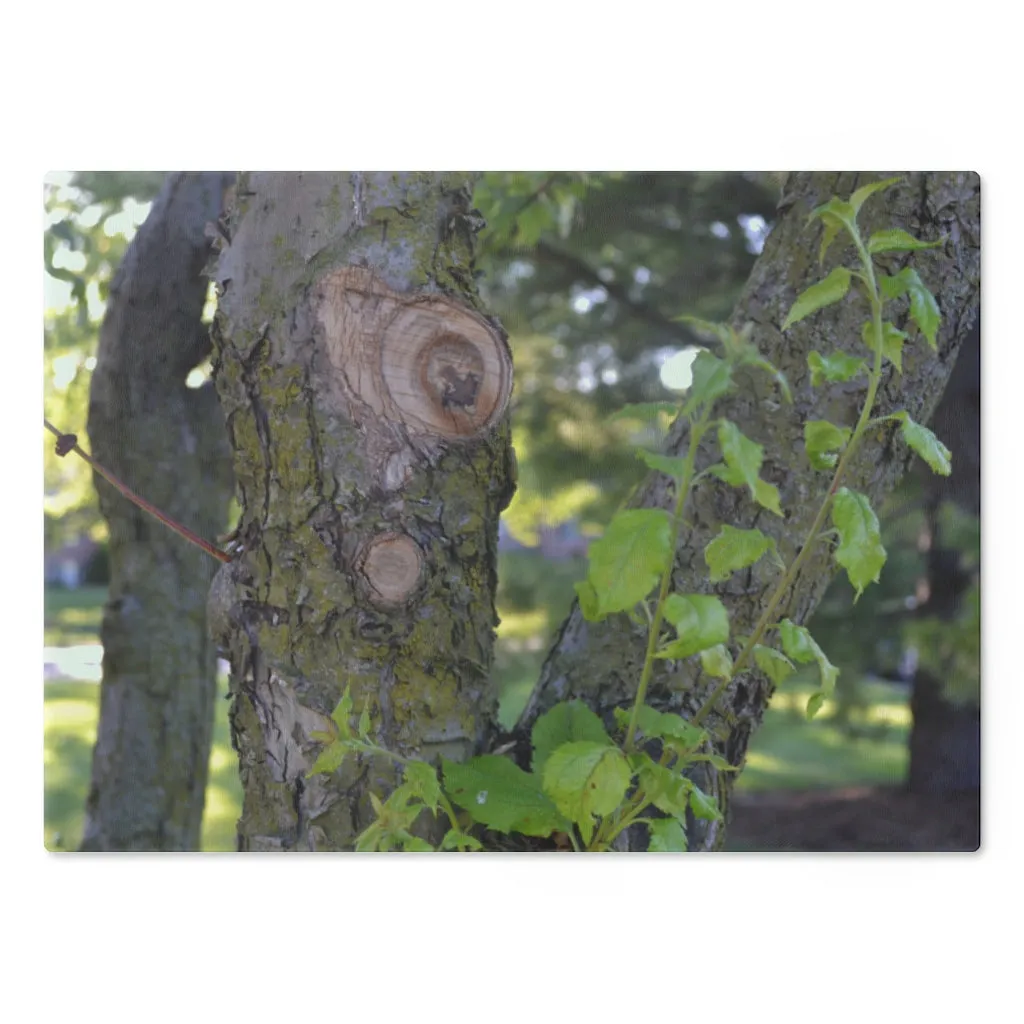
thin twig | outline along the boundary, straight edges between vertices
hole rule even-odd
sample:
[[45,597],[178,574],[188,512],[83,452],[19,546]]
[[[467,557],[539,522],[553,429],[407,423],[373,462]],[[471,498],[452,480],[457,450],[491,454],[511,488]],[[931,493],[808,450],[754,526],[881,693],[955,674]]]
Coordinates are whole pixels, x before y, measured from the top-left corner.
[[208,554],[224,563],[230,563],[231,557],[227,554],[167,516],[154,506],[136,494],[107,469],[101,465],[80,447],[77,442],[77,435],[65,433],[57,429],[44,418],[44,426],[58,438],[56,453],[62,457],[73,451],[122,494],[123,496],[189,542],[199,547]]

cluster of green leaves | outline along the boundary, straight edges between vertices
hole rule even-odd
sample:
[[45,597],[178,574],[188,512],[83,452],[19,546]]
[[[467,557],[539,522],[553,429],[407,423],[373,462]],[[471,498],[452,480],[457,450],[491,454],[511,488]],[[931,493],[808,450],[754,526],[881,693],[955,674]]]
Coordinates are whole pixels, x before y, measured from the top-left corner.
[[[595,713],[576,700],[557,704],[534,723],[530,772],[501,755],[485,755],[458,764],[442,759],[440,781],[429,767],[404,762],[405,780],[385,803],[375,802],[378,818],[360,838],[358,848],[430,848],[408,830],[421,811],[445,808],[451,827],[440,848],[469,848],[467,823],[534,836],[564,835],[576,850],[606,850],[630,825],[646,824],[651,850],[685,850],[687,814],[715,821],[722,811],[690,778],[694,766],[705,761],[720,770],[737,770],[714,752],[703,722],[732,679],[755,666],[778,685],[800,664],[817,664],[821,685],[807,703],[811,718],[834,690],[838,672],[807,629],[785,617],[776,623],[775,612],[811,550],[827,535],[839,538],[832,553],[858,595],[878,577],[885,560],[877,518],[866,496],[841,485],[846,466],[869,427],[890,420],[898,422],[905,442],[938,473],[950,472],[949,451],[903,410],[873,421],[870,417],[886,360],[902,373],[901,354],[907,335],[882,317],[884,303],[909,295],[911,320],[934,349],[939,320],[937,303],[912,269],[876,278],[873,255],[930,247],[900,230],[877,231],[864,242],[856,220],[862,204],[896,179],[859,188],[847,202],[834,198],[810,214],[824,225],[821,261],[840,232],[848,234],[860,257],[859,268],[840,267],[796,298],[783,329],[844,298],[856,281],[872,312],[861,334],[872,362],[844,352],[809,354],[812,386],[867,377],[867,395],[854,427],[813,420],[805,426],[805,452],[813,469],[832,472],[831,484],[798,555],[787,566],[770,535],[724,523],[703,551],[711,585],[766,559],[779,578],[759,620],[749,636],[733,636],[727,608],[713,593],[672,593],[671,578],[688,496],[697,479],[712,476],[728,486],[747,489],[754,503],[782,517],[778,489],[761,475],[765,451],[728,419],[711,416],[716,402],[735,388],[735,370],[746,365],[771,374],[785,399],[792,401],[785,377],[754,348],[749,331],[687,318],[694,328],[718,339],[721,356],[703,350],[693,364],[693,382],[680,409],[657,403],[629,406],[620,415],[652,420],[669,410],[688,421],[688,446],[684,457],[638,449],[645,465],[673,479],[675,509],[623,509],[614,516],[601,539],[590,547],[587,578],[575,584],[581,612],[589,622],[624,613],[648,629],[647,651],[632,708],[615,711],[616,741]],[[656,660],[700,657],[701,671],[718,682],[692,720],[658,711],[644,702]],[[333,770],[336,749],[381,753],[368,739],[369,719],[365,711],[356,736],[335,717],[341,735],[321,755],[313,770]],[[714,434],[721,459],[697,473],[694,459],[703,440]],[[340,714],[347,724],[350,702]],[[822,532],[830,515],[833,529]]]

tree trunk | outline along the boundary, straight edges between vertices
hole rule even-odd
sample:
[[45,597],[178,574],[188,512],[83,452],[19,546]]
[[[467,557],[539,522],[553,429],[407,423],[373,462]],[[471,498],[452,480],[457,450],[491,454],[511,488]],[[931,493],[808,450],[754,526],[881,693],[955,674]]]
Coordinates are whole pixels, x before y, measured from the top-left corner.
[[[493,601],[498,513],[510,496],[512,471],[506,412],[511,367],[502,330],[479,310],[472,283],[472,239],[476,223],[461,176],[356,174],[243,176],[217,273],[222,296],[217,319],[218,385],[226,412],[244,509],[235,560],[218,574],[210,600],[211,627],[232,653],[233,737],[240,756],[245,797],[238,844],[245,850],[343,849],[372,818],[367,792],[384,795],[394,780],[389,764],[351,762],[332,775],[305,777],[342,690],[350,685],[357,711],[367,701],[382,744],[401,755],[458,757],[513,740],[515,758],[529,761],[529,728],[540,712],[574,695],[605,716],[632,701],[646,640],[624,615],[589,625],[573,609],[513,736],[498,737],[488,683],[495,618]],[[761,529],[775,537],[784,559],[792,560],[830,483],[830,474],[813,472],[803,457],[803,423],[813,417],[853,425],[864,395],[860,384],[811,391],[806,360],[810,349],[857,351],[865,308],[852,298],[781,334],[779,328],[797,294],[828,272],[816,266],[817,230],[806,228],[807,213],[834,193],[845,196],[867,180],[854,174],[793,175],[780,205],[781,215],[736,309],[735,323],[753,322],[756,345],[788,375],[796,405],[782,406],[773,383],[758,374],[718,409],[767,450],[763,475],[780,489],[786,520],[766,516],[739,492],[705,478],[687,510],[692,529],[681,541],[673,583],[681,592],[708,591],[702,549],[723,523]],[[915,254],[913,262],[944,313],[937,357],[920,341],[906,347],[901,378],[890,367],[876,403],[876,415],[904,407],[918,422],[927,421],[978,308],[979,180],[971,174],[916,175],[864,208],[862,227],[898,226],[927,239],[948,236],[943,249]],[[766,678],[752,672],[733,682],[706,723],[729,762],[740,765],[772,691]],[[912,456],[893,430],[878,430],[851,465],[847,483],[877,502],[902,476]],[[690,663],[659,662],[648,698],[655,706],[692,715],[713,687]],[[776,583],[771,569],[756,566],[717,589],[732,613],[734,635],[750,630]],[[803,623],[825,590],[832,570],[822,543],[778,611]],[[637,496],[636,505],[668,507],[674,499],[667,478],[655,474]],[[691,848],[719,849],[725,831],[694,823]],[[701,783],[727,807],[733,775],[710,773]],[[669,435],[672,454],[686,450],[686,430],[678,424]],[[888,259],[893,272],[910,261],[900,253]],[[711,450],[699,453],[698,470],[712,462]],[[905,307],[892,318],[906,327]]]
[[[104,650],[100,717],[82,845],[83,850],[192,850],[199,844],[213,720],[216,656],[206,631],[205,599],[216,564],[209,556],[161,526],[96,475],[100,509],[109,526],[111,584],[100,633]],[[91,387],[88,429],[94,458],[150,502],[201,536],[210,537],[224,529],[231,493],[229,452],[216,393],[210,384],[191,390],[185,378],[210,352],[209,332],[200,321],[208,286],[201,272],[210,252],[204,226],[219,215],[230,175],[205,173],[170,175],[126,255],[111,286]]]
[[358,710],[368,703],[381,743],[400,756],[459,758],[477,750],[496,703],[489,681],[496,621],[494,602],[498,517],[512,493],[508,411],[512,365],[503,330],[478,308],[471,253],[479,220],[470,209],[471,184],[467,176],[432,174],[253,174],[240,177],[216,276],[221,295],[216,319],[217,381],[234,450],[242,513],[234,561],[219,572],[210,599],[211,628],[232,656],[232,738],[239,754],[245,799],[238,838],[240,850],[344,850],[374,817],[368,794],[388,792],[395,780],[390,762],[347,763],[338,773],[306,777],[319,747],[311,733],[330,730],[330,715],[347,686]]
[[[795,405],[780,405],[775,387],[764,374],[751,374],[742,391],[716,405],[716,414],[735,420],[746,435],[765,447],[764,477],[778,487],[786,517],[783,521],[754,505],[745,493],[707,477],[696,486],[686,510],[692,529],[681,538],[672,584],[681,593],[710,592],[702,551],[723,524],[760,529],[775,538],[786,563],[794,559],[831,482],[831,473],[813,471],[803,455],[803,423],[815,418],[853,427],[864,398],[863,382],[811,390],[806,358],[811,350],[863,353],[860,335],[867,304],[852,297],[801,322],[784,335],[778,331],[797,295],[852,254],[834,245],[823,269],[817,262],[821,225],[807,228],[807,214],[834,194],[843,198],[877,176],[851,174],[800,174],[789,177],[780,205],[780,215],[734,311],[733,324],[754,323],[753,339],[759,350],[788,376]],[[875,416],[905,408],[917,422],[927,422],[943,391],[958,350],[977,316],[980,273],[980,186],[977,174],[908,174],[905,184],[872,198],[860,213],[862,231],[898,226],[927,241],[944,235],[947,243],[940,249],[882,257],[890,273],[912,264],[938,300],[942,316],[937,355],[919,337],[905,347],[902,377],[889,364],[876,401]],[[538,716],[558,701],[579,697],[602,716],[631,703],[643,660],[645,636],[624,614],[596,624],[586,623],[576,605],[568,617],[514,733],[517,758],[528,760],[530,728]],[[750,671],[732,682],[705,723],[722,755],[733,765],[742,765],[750,737],[760,724],[774,686],[760,672]],[[913,455],[892,428],[872,433],[851,464],[845,485],[868,496],[876,508],[906,470]],[[657,661],[647,700],[656,707],[692,717],[716,683],[701,673],[697,658],[683,662]],[[715,588],[731,614],[733,635],[748,635],[765,607],[778,578],[766,560]],[[834,573],[824,541],[813,552],[776,616],[807,622]],[[636,497],[635,506],[671,508],[674,498],[669,478],[655,472]],[[726,811],[735,773],[719,772],[708,765],[698,780]],[[691,829],[690,849],[719,849],[724,841],[723,828],[697,820]],[[687,430],[680,420],[670,433],[668,451],[679,456],[687,449]],[[698,471],[719,458],[710,445],[698,456]],[[904,302],[893,322],[913,331]]]

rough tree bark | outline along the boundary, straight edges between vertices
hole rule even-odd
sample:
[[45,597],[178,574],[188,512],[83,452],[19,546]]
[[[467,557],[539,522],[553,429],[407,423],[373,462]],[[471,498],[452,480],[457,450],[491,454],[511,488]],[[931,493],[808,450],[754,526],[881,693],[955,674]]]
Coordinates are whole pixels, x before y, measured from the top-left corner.
[[[592,626],[572,610],[514,735],[498,736],[487,679],[491,662],[497,518],[509,495],[512,465],[506,413],[510,367],[503,331],[478,308],[472,282],[473,217],[463,176],[243,175],[219,267],[218,372],[244,508],[236,560],[218,574],[210,600],[211,628],[232,654],[233,731],[245,788],[240,850],[344,849],[371,818],[367,788],[384,792],[391,782],[388,765],[352,763],[334,776],[303,777],[318,750],[309,733],[327,729],[327,717],[348,683],[358,708],[368,699],[385,745],[403,754],[460,756],[510,742],[519,761],[529,761],[528,729],[539,714],[562,698],[578,696],[603,715],[630,702],[639,674],[645,638],[623,615]],[[734,313],[737,326],[750,320],[758,347],[788,374],[796,405],[784,407],[767,377],[753,374],[720,410],[766,449],[764,476],[780,488],[786,520],[764,514],[736,490],[707,480],[696,489],[676,563],[675,585],[681,592],[707,591],[702,550],[722,523],[758,527],[776,538],[783,557],[792,559],[831,480],[804,462],[802,428],[811,417],[853,424],[864,392],[857,383],[812,392],[805,359],[811,348],[857,350],[865,311],[854,299],[832,307],[783,336],[778,329],[796,295],[819,277],[816,230],[805,227],[809,209],[834,193],[846,196],[873,175],[793,175],[780,204],[780,217]],[[921,341],[905,349],[903,377],[887,372],[876,412],[906,408],[917,421],[927,421],[978,306],[978,178],[969,174],[917,175],[864,208],[866,227],[900,226],[923,238],[948,237],[943,249],[888,260],[893,271],[913,261],[944,313],[937,358]],[[740,765],[772,691],[767,679],[753,672],[733,682],[707,723],[729,762]],[[889,429],[879,430],[853,463],[847,483],[877,501],[901,476],[912,456]],[[659,663],[648,699],[662,709],[693,714],[712,687],[689,663]],[[770,595],[774,574],[759,565],[717,589],[733,615],[734,633],[748,632]],[[779,610],[803,623],[819,600],[831,575],[822,543]],[[673,499],[668,478],[654,474],[634,503],[667,508]],[[719,849],[725,831],[693,824],[691,847]],[[712,773],[701,782],[727,806],[731,778]],[[686,431],[678,424],[669,435],[673,453],[686,449]]]
[[[779,488],[785,521],[755,506],[744,493],[709,478],[697,485],[687,509],[692,530],[682,536],[672,583],[679,592],[710,592],[702,551],[723,523],[757,528],[774,537],[786,562],[793,560],[830,483],[830,474],[813,471],[803,455],[803,423],[813,418],[853,427],[865,394],[862,382],[811,390],[806,359],[810,350],[862,352],[860,331],[867,305],[852,298],[826,309],[782,335],[778,329],[797,295],[853,253],[835,246],[821,270],[816,259],[821,226],[807,227],[808,212],[834,194],[843,197],[879,175],[799,174],[790,177],[779,205],[780,215],[734,311],[733,324],[753,323],[755,345],[785,373],[793,391],[794,406],[783,405],[766,375],[751,373],[742,390],[715,408],[765,448],[764,476]],[[914,254],[893,254],[879,261],[893,273],[910,263],[937,298],[942,315],[936,356],[920,338],[905,348],[902,377],[889,365],[874,408],[879,416],[904,407],[917,422],[927,422],[943,392],[958,351],[978,315],[980,271],[980,181],[974,173],[904,175],[905,183],[872,199],[861,211],[862,231],[895,226],[927,240],[946,237],[943,247]],[[603,716],[631,701],[643,657],[643,636],[624,614],[593,626],[574,606],[542,670],[540,680],[516,728],[517,756],[525,758],[530,727],[538,715],[560,700],[578,696]],[[720,753],[733,765],[742,765],[750,737],[759,725],[774,687],[760,672],[748,672],[731,684],[706,722]],[[851,465],[845,484],[869,496],[875,508],[900,479],[914,456],[892,429],[875,431]],[[658,663],[647,699],[658,708],[692,716],[715,686],[694,660]],[[759,564],[714,589],[730,610],[734,635],[749,633],[765,606],[777,579],[769,564]],[[806,623],[833,575],[827,543],[819,544],[777,613]],[[669,479],[653,473],[634,504],[670,508],[674,498]],[[700,781],[726,811],[735,775],[708,767]],[[694,821],[690,830],[690,849],[719,849],[724,841],[723,828]],[[688,446],[685,425],[678,422],[670,433],[669,452],[681,455]],[[914,333],[904,302],[893,322]],[[710,449],[699,454],[698,470],[719,458]]]
[[386,791],[394,784],[390,763],[349,764],[333,775],[304,778],[318,751],[310,732],[328,730],[330,714],[347,684],[358,708],[368,701],[384,745],[402,755],[464,757],[477,748],[496,704],[489,682],[496,618],[494,602],[498,515],[510,497],[512,465],[507,412],[512,366],[503,330],[477,308],[471,252],[478,221],[470,209],[471,183],[466,175],[412,174],[242,174],[216,273],[220,296],[215,328],[218,360],[215,377],[225,411],[243,509],[233,563],[219,572],[210,597],[211,628],[232,656],[232,737],[240,756],[244,801],[238,840],[240,850],[343,849],[373,818],[367,790]]
[[[158,524],[96,475],[100,509],[109,526],[111,583],[100,632],[104,650],[100,717],[81,849],[86,850],[192,850],[199,844],[213,722],[216,658],[206,630],[205,599],[217,562]],[[219,215],[229,175],[207,173],[169,175],[148,217],[133,240],[112,283],[91,385],[88,429],[93,456],[138,493],[202,537],[223,531],[232,492],[230,454],[214,387],[186,388],[187,373],[210,354],[209,332],[200,320],[209,284],[201,274],[210,251],[204,228]]]

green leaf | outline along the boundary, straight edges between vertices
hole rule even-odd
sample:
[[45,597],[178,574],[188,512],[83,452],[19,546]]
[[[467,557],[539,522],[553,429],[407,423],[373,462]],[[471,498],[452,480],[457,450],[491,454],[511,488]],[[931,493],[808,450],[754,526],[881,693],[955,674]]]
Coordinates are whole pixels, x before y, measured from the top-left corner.
[[877,192],[887,189],[892,185],[902,180],[899,176],[886,179],[863,186],[855,191],[850,197],[849,204],[853,211],[854,215],[858,213],[866,199]]
[[739,361],[741,365],[755,367],[763,370],[774,378],[778,384],[785,400],[788,404],[792,404],[792,397],[788,382],[782,371],[778,369],[768,360],[758,354],[755,350],[751,349],[743,355]]
[[703,669],[709,675],[716,678],[731,679],[733,672],[733,663],[731,655],[727,648],[722,643],[711,648],[701,651],[700,656]]
[[934,248],[940,246],[944,243],[944,239],[928,242],[920,241],[905,231],[894,228],[873,233],[867,242],[868,253],[873,254],[892,251],[913,251]]
[[631,782],[632,773],[625,756],[619,748],[598,743],[583,741],[564,744],[551,753],[546,762],[543,773],[543,788],[561,812],[579,825],[589,824],[593,816],[607,816],[620,805]]
[[829,201],[815,208],[808,216],[808,224],[815,219],[821,219],[826,226],[831,225],[847,228],[852,233],[855,228],[856,211],[850,202],[842,200],[837,197],[832,197]]
[[448,850],[457,850],[461,847],[467,847],[471,850],[483,850],[482,844],[474,837],[452,826],[445,834],[441,842],[439,849],[443,851]]
[[827,421],[822,420],[806,421],[804,428],[805,446],[810,463],[816,469],[827,469],[835,467],[838,457],[835,453],[843,448],[851,436],[851,431],[847,428],[841,428]]
[[716,339],[721,343],[724,349],[729,350],[735,341],[735,331],[727,324],[711,322],[688,315],[681,315],[671,318],[676,322],[685,323],[695,328],[695,332],[699,332]]
[[353,703],[350,692],[350,686],[346,685],[344,692],[331,717],[337,727],[340,737],[349,738],[352,734],[350,719],[353,707]]
[[878,582],[881,569],[886,560],[886,552],[881,542],[878,520],[868,498],[862,494],[843,487],[836,492],[831,513],[832,521],[839,534],[840,542],[835,552],[836,562],[845,569],[855,592],[855,603],[868,583]]
[[441,790],[435,768],[426,762],[413,760],[407,763],[404,767],[405,784],[409,789],[410,794],[421,800],[428,809],[435,813],[441,794]]
[[819,267],[823,266],[824,260],[828,250],[843,227],[842,222],[835,218],[828,218],[826,221],[823,217],[823,232],[821,244],[819,250]]
[[850,270],[844,267],[837,267],[822,281],[807,288],[796,300],[782,326],[783,331],[820,309],[840,301],[845,297],[849,289],[851,274]]
[[825,694],[821,691],[817,691],[809,697],[806,708],[806,717],[809,721],[814,718],[820,710],[823,705],[825,698]]
[[649,837],[648,852],[687,852],[687,840],[686,833],[683,827],[677,820],[669,818],[647,822]]
[[726,419],[719,422],[718,433],[719,443],[728,468],[728,473],[715,473],[734,486],[741,482],[746,485],[757,502],[777,515],[782,515],[777,487],[758,477],[765,449],[744,435],[732,421]]
[[711,402],[727,393],[732,385],[731,368],[729,364],[706,351],[702,351],[692,363],[692,381],[683,410],[687,416],[703,404]]
[[894,416],[901,421],[901,433],[908,446],[926,462],[933,472],[939,475],[948,476],[951,472],[951,452],[936,436],[931,430],[915,422],[906,412],[902,410]]
[[[895,365],[898,372],[902,373],[902,348],[909,335],[898,329],[891,323],[887,321],[882,321],[882,351],[884,356]],[[862,327],[862,339],[865,345],[873,351],[875,344],[874,328],[871,321],[866,321]]]
[[640,765],[638,772],[638,780],[647,801],[663,812],[679,819],[684,819],[687,811],[692,783],[677,773],[648,759]]
[[664,509],[628,509],[614,515],[603,537],[590,546],[588,580],[596,598],[598,616],[628,610],[647,596],[658,582],[670,556],[670,517]]
[[823,381],[838,382],[849,380],[864,370],[865,366],[864,360],[844,352],[836,352],[829,355],[823,355],[815,350],[808,355],[808,365],[811,371],[811,384],[815,387],[819,386]]
[[699,819],[713,821],[722,821],[721,811],[714,800],[693,784],[689,797],[690,807],[695,817]]
[[307,778],[319,773],[330,774],[334,772],[342,765],[347,751],[342,743],[334,742],[322,749],[310,770],[306,774]]
[[511,761],[498,755],[483,755],[459,764],[442,758],[445,788],[454,803],[463,808],[472,819],[494,830],[543,837],[555,831],[568,831],[568,826],[553,803],[542,791],[537,777],[524,771]]
[[685,457],[669,456],[651,452],[639,447],[636,451],[639,458],[650,468],[662,472],[678,481],[682,479],[685,471],[686,461]]
[[547,760],[555,749],[569,742],[588,741],[599,744],[613,745],[600,717],[578,699],[557,704],[536,720],[532,731],[531,738],[533,749],[531,768],[535,775],[540,775]]
[[369,733],[371,726],[371,720],[369,712],[369,701],[367,697],[357,725],[359,736],[364,739],[368,739]]
[[753,654],[756,664],[769,678],[774,684],[779,685],[793,672],[795,667],[789,659],[779,651],[761,644],[756,644],[753,650]]
[[[645,703],[638,709],[638,730],[646,739],[678,739],[685,747],[696,748],[708,738],[706,732],[674,713],[660,712]],[[618,708],[613,712],[621,728],[627,728],[631,715],[631,709]]]
[[879,275],[878,280],[879,290],[885,300],[894,299],[906,294],[910,295],[910,316],[933,349],[936,350],[936,337],[941,318],[937,303],[933,295],[924,285],[914,268],[906,267],[895,276]]
[[682,595],[672,593],[666,598],[663,608],[664,619],[676,629],[679,638],[657,652],[656,657],[663,658],[682,659],[729,640],[729,624],[728,613],[719,598],[708,595]]
[[695,754],[690,754],[688,758],[689,762],[704,762],[709,763],[719,771],[723,771],[738,772],[741,767],[730,764],[727,760],[719,755],[711,753],[697,753]]
[[787,618],[780,625],[780,637],[784,651],[792,659],[801,663],[817,662],[823,685],[823,690],[827,695],[833,692],[839,672],[831,663],[806,628],[797,625]]
[[738,529],[729,525],[723,525],[720,532],[705,548],[705,560],[711,572],[711,582],[719,582],[728,578],[731,573],[756,563],[763,555],[774,547],[775,541],[756,529]]
[[598,621],[603,618],[597,593],[592,584],[587,580],[574,582],[574,588],[577,594],[581,612],[587,621]]
[[402,830],[397,833],[398,837],[402,843],[402,849],[406,852],[435,852],[434,847],[427,841],[419,837],[410,834]]
[[608,417],[608,422],[613,422],[625,419],[634,419],[646,422],[657,422],[662,414],[668,415],[674,418],[680,411],[679,405],[669,402],[649,402],[645,403],[630,403],[625,405]]

